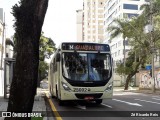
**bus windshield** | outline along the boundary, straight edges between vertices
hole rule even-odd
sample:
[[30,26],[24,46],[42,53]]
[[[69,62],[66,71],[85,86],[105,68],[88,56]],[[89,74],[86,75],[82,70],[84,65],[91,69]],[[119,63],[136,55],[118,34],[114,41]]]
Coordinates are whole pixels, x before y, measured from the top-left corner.
[[62,64],[63,76],[69,80],[78,81],[104,81],[110,78],[111,76],[111,58],[110,54],[106,53],[83,53],[72,52],[68,53],[63,53],[63,60]]

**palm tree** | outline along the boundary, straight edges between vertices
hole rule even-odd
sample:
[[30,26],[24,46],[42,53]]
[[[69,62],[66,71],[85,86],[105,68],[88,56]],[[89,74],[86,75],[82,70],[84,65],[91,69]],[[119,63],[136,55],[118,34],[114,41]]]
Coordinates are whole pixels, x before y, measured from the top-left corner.
[[[134,19],[131,20],[127,22],[125,21],[119,20],[115,20],[115,21],[117,24],[117,26],[112,26],[107,29],[111,32],[111,40],[120,34],[122,34],[123,39],[125,42],[126,38],[128,39],[131,46],[132,46],[132,50],[131,50],[128,58],[126,59],[124,53],[124,59],[125,57],[126,61],[124,61],[124,65],[123,67],[125,70],[123,72],[123,74],[127,74],[126,82],[125,87],[124,89],[127,90],[129,82],[133,76],[137,73],[139,66],[145,63],[146,61],[146,53],[148,53],[149,39],[147,38],[146,40],[146,37],[144,33],[143,34],[143,29],[145,25],[144,18],[144,16],[139,16],[138,18]],[[131,60],[135,55],[135,51],[141,51],[141,48],[143,48],[143,55],[141,55],[141,57],[138,62],[133,60]],[[117,69],[120,71],[123,70],[122,67]],[[124,52],[125,50],[125,43],[124,45]]]
[[[113,21],[115,22],[114,23],[117,25],[111,26],[108,28],[109,32],[111,32],[111,39],[112,39],[120,35],[122,35],[123,41],[123,45],[124,49],[123,47],[124,51],[123,49],[124,58],[123,62],[124,66],[125,69],[126,59],[126,48],[125,50],[126,46],[126,41],[127,37],[131,36],[130,35],[128,22],[127,21],[119,20],[121,19],[117,19]],[[125,73],[124,75],[124,80],[125,78]]]

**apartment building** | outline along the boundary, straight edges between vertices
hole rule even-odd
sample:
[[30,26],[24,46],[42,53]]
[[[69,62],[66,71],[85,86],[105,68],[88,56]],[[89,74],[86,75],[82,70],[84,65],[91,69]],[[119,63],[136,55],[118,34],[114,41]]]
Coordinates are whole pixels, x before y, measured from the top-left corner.
[[84,0],[83,3],[83,37],[83,41],[90,42],[97,42],[102,43],[104,39],[103,35],[104,33],[103,29],[104,25],[104,5],[106,4],[104,4],[106,0]]
[[[128,20],[134,18],[132,17],[137,17],[141,12],[140,8],[143,3],[144,5],[145,0],[107,0],[105,3],[105,8],[104,17],[105,15],[104,22],[105,23],[104,30],[104,43],[106,43],[110,45],[111,49],[112,56],[114,61],[114,68],[116,68],[116,64],[119,63],[123,63],[124,59],[124,53],[126,58],[128,57],[127,55],[129,51],[132,48],[129,45],[127,40],[125,40],[125,44],[123,41],[122,34],[113,39],[110,38],[110,34],[108,30],[107,32],[107,28],[113,25],[117,25],[112,21],[115,19],[121,19]],[[114,86],[120,86],[125,83],[125,78],[122,77],[115,73],[113,76],[114,82]],[[124,43],[125,45],[125,52],[124,49]]]
[[79,42],[83,41],[83,10],[79,10],[75,11],[77,12],[77,41]]
[[125,41],[126,49],[124,53],[124,47],[122,35],[120,35],[115,38],[111,40],[110,38],[110,34],[107,30],[108,27],[116,24],[112,21],[115,19],[123,19],[127,20],[137,16],[141,13],[140,11],[140,7],[143,3],[144,5],[145,0],[107,0],[105,3],[105,13],[104,11],[105,16],[104,23],[105,21],[104,32],[104,42],[109,44],[111,48],[113,58],[115,62],[123,62],[124,54],[125,52],[127,56],[127,53],[130,49],[130,47],[127,40]]

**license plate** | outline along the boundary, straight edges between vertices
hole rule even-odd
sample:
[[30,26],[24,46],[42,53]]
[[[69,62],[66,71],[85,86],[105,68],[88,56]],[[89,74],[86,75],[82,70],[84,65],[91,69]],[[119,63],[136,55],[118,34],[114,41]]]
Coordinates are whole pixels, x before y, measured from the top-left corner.
[[86,92],[91,91],[90,88],[73,88],[73,91],[76,92]]
[[88,96],[83,99],[88,100],[93,100],[95,98],[91,96]]

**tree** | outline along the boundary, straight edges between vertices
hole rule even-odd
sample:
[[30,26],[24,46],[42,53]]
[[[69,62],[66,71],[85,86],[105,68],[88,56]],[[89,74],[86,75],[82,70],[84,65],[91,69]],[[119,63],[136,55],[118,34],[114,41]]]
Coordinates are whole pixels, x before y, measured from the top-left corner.
[[[143,15],[135,19],[129,20],[131,21],[124,22],[120,20],[117,23],[117,20],[116,19],[117,26],[112,26],[108,29],[111,31],[111,38],[113,38],[117,36],[119,33],[124,34],[123,37],[124,40],[126,37],[132,47],[132,49],[129,53],[125,63],[119,63],[116,70],[119,74],[124,75],[124,74],[127,75],[125,87],[124,89],[127,90],[128,88],[129,83],[131,79],[138,71],[139,67],[145,64],[146,63],[146,59],[149,47],[149,40],[145,34],[144,35],[143,29],[146,23],[146,22]],[[143,53],[140,58],[137,54],[142,54],[139,52],[143,52]],[[135,61],[135,57],[140,59]]]
[[49,59],[50,57],[56,49],[55,44],[51,38],[49,38],[45,37],[43,31],[40,38],[39,53],[40,57],[39,58],[39,67],[38,71],[39,77],[38,82],[38,86],[40,85],[40,81],[45,78],[46,78],[46,77],[48,73],[48,63],[45,62],[45,59]]
[[[126,59],[126,48],[125,50],[126,44],[126,37],[127,39],[130,35],[128,22],[127,21],[119,20],[121,19],[116,19],[115,21],[114,19],[114,23],[117,25],[111,26],[108,28],[109,32],[111,32],[111,39],[112,39],[120,35],[122,35],[123,41],[124,50],[123,51],[124,57],[123,61],[124,69],[123,68],[124,72],[125,73],[126,69],[125,71]],[[125,74],[123,75],[125,76]]]
[[[42,26],[44,21],[44,19],[48,5],[48,0],[20,0],[18,4],[14,5],[12,9],[13,11],[12,13],[15,18],[15,24],[14,24],[16,35],[16,39],[17,45],[16,43],[17,53],[16,57],[15,70],[13,76],[10,92],[10,94],[7,111],[14,112],[27,112],[31,113],[32,111],[34,101],[34,97],[36,93],[37,82],[38,76],[39,54],[39,41],[41,33]],[[14,120],[18,120],[18,118],[5,118],[5,120],[10,120],[10,119]],[[29,120],[32,118],[20,118],[25,120]]]
[[[54,41],[50,38],[44,36],[44,32],[41,33],[41,34],[39,46],[39,61],[38,76],[38,82],[37,80],[38,84],[37,82],[38,88],[40,85],[40,81],[45,78],[47,77],[49,67],[48,69],[48,63],[45,62],[45,59],[49,59],[53,53],[56,49]],[[14,56],[12,57],[16,58],[17,49],[16,44],[17,43],[16,40],[16,33],[13,37],[14,45]]]
[[118,19],[115,19],[114,22],[116,25],[112,26],[111,25],[108,29],[110,33],[111,31],[111,39],[113,39],[118,36],[121,35],[122,35],[123,41],[124,51],[123,52],[124,56],[124,60],[123,61],[125,66],[125,64],[126,54],[125,56],[126,52],[125,53],[126,49],[125,51],[126,43],[126,38],[130,36],[128,30],[129,30],[128,23],[129,22]]

